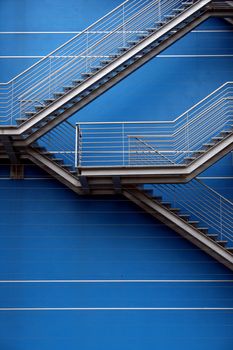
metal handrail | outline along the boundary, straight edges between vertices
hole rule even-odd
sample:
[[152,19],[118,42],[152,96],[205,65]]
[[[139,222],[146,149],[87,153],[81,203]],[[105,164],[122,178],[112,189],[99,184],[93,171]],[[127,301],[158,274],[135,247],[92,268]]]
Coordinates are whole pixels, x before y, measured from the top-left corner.
[[75,159],[75,126],[71,123],[69,121],[65,121],[39,139],[34,146],[35,148],[40,147],[40,151],[46,156],[51,158],[52,160],[56,161],[57,157],[62,159],[62,164],[70,166],[70,170],[73,169],[74,171]]
[[[220,139],[228,136],[233,130],[233,82],[227,82],[222,85],[213,92],[190,108],[172,121],[158,121],[92,122],[82,122],[77,124],[82,133],[82,144],[78,151],[82,153],[82,164],[77,164],[77,166],[100,166],[104,165],[104,158],[108,159],[108,164],[111,164],[108,154],[109,149],[112,153],[112,165],[125,166],[132,165],[132,157],[135,157],[133,162],[134,166],[147,165],[158,166],[165,162],[159,162],[159,158],[155,156],[155,150],[166,157],[168,166],[186,164],[186,158],[192,157],[196,153],[203,150],[204,144],[214,142],[212,138]],[[147,152],[143,146],[139,139],[147,144]],[[135,154],[141,155],[138,159]],[[146,155],[143,160],[142,154]],[[136,165],[136,159],[139,161]],[[225,134],[221,133],[225,130]]]
[[[127,0],[80,33],[79,33],[58,48],[12,79],[7,83],[0,84],[0,125],[16,124],[16,119],[25,118],[25,113],[35,111],[35,103],[43,104],[47,100],[54,98],[54,93],[59,92],[65,85],[72,86],[73,80],[83,78],[81,74],[93,72],[91,67],[100,65],[101,58],[105,57],[114,56],[118,57],[124,53],[119,53],[119,46],[124,46],[130,41],[135,40],[140,41],[137,31],[146,31],[148,36],[147,28],[151,26],[156,26],[156,23],[164,20],[166,15],[174,14],[174,16],[179,16],[179,13],[173,13],[173,9],[183,4],[184,0]],[[88,33],[90,31],[98,33],[93,37],[89,37]],[[192,3],[198,2],[202,0],[192,0]],[[184,12],[187,7],[184,6]]]
[[232,225],[233,219],[233,203],[228,199],[221,195],[201,181],[196,179],[186,184],[167,184],[145,185],[146,188],[152,189],[154,197],[161,196],[163,201],[169,202],[173,208],[180,208],[180,214],[186,214],[190,215],[190,220],[199,221],[198,227],[207,226],[209,232],[207,233],[217,235],[217,240],[227,240],[229,247],[233,242],[233,229]]

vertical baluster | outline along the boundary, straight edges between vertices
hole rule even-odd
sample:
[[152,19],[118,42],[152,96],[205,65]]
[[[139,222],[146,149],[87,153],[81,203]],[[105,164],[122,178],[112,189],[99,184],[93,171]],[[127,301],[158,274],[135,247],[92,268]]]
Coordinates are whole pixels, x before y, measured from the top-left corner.
[[190,137],[189,132],[189,115],[187,112],[186,121],[187,124],[186,125],[186,129],[187,145],[187,155],[190,156],[190,142],[189,135]]
[[49,98],[51,98],[51,57],[49,57],[49,83],[48,90]]
[[123,167],[125,164],[125,142],[124,137],[125,139],[124,135],[125,131],[125,126],[123,122],[122,124],[122,149],[123,159],[122,157],[123,161]]
[[12,81],[11,86],[11,125],[13,125],[13,116],[14,110],[13,112],[14,106],[14,81]]
[[76,167],[80,166],[80,128],[77,124],[76,127],[76,133],[75,150],[75,167],[78,168]]
[[161,0],[158,0],[158,18],[160,22],[162,17],[161,14]]
[[86,47],[87,45],[86,54],[86,72],[88,72],[88,67],[89,69],[88,64],[88,60],[89,46],[89,34],[90,33],[86,32]]
[[122,10],[122,33],[123,43],[123,47],[124,47],[126,43],[125,34],[125,6],[123,3]]
[[222,214],[222,199],[220,196],[220,238],[222,241],[223,237],[223,229],[222,216],[223,212]]

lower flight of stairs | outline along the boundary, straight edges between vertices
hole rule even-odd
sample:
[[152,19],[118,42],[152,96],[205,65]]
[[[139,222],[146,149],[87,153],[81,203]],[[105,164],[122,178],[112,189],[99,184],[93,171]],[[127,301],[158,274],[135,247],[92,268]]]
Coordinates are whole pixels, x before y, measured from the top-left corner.
[[229,242],[219,238],[219,235],[215,234],[210,234],[208,227],[203,227],[198,220],[191,220],[187,210],[187,214],[182,214],[180,208],[172,207],[171,203],[165,202],[161,196],[155,196],[153,190],[133,187],[124,190],[123,193],[126,197],[135,203],[140,207],[155,217],[187,239],[232,270],[233,270],[233,247],[229,246]]

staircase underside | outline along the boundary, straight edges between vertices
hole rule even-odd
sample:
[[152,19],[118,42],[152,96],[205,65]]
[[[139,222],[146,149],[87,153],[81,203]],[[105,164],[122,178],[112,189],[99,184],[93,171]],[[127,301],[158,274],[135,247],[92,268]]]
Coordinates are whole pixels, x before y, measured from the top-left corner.
[[[103,69],[95,74],[75,89],[58,99],[44,110],[40,112],[17,127],[12,126],[0,127],[0,141],[2,136],[10,136],[15,142],[15,146],[25,146],[32,143],[53,128],[87,105],[96,98],[143,65],[160,53],[200,24],[210,17],[233,17],[233,10],[230,6],[215,8],[211,5],[208,5],[204,13],[198,17],[192,20],[182,28],[165,39],[158,45],[152,48],[154,42],[163,36],[172,31],[175,26],[179,24],[194,13],[189,8],[185,13],[180,15],[177,19],[166,24],[153,34],[146,38],[136,46],[128,51]],[[78,102],[72,102],[75,98],[88,89],[90,89],[87,95]],[[65,105],[65,110],[57,115],[56,117],[50,120],[45,120],[56,112]],[[149,47],[150,48],[147,53],[140,54]],[[35,131],[33,130],[39,128]]]

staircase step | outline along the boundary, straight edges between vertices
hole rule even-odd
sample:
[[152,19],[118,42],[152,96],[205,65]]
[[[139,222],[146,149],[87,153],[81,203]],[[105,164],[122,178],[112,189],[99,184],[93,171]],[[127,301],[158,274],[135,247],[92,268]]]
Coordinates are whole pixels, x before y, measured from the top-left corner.
[[207,237],[211,238],[211,239],[216,241],[218,237],[218,235],[216,234],[207,234]]
[[190,1],[185,0],[187,1],[182,1],[182,6],[189,6],[193,5],[193,1],[190,0]]
[[78,85],[82,83],[84,81],[81,79],[75,79],[77,80],[73,80],[72,82],[74,85]]
[[214,146],[216,144],[214,143],[205,143],[207,144],[203,144],[203,146],[209,148]]
[[104,67],[100,66],[93,66],[95,67],[91,67],[91,70],[95,72],[100,70]]
[[159,202],[163,201],[162,200],[162,197],[160,196],[153,196],[153,199]]
[[190,217],[190,215],[186,214],[179,214],[179,216],[180,218],[185,220],[188,221]]
[[212,137],[211,141],[212,140],[216,142],[220,141],[224,138],[220,136],[216,136],[218,137]]
[[84,72],[80,74],[82,75],[80,76],[87,77],[91,77],[93,74],[93,72]]
[[55,99],[53,98],[48,98],[50,99],[46,99],[43,101],[47,104],[49,104],[55,101]]
[[54,158],[53,160],[57,163],[59,163],[59,165],[63,165],[64,160],[62,159],[64,158],[57,158],[55,154],[54,156],[53,154]]
[[193,5],[193,1],[184,1],[186,2],[182,2],[182,5],[186,6],[190,6]]
[[215,242],[224,247],[225,247],[228,242],[229,241],[223,240],[218,240]]
[[164,17],[168,19],[172,19],[176,17],[173,13],[173,15],[171,14],[169,15],[165,15]]
[[120,47],[117,49],[121,52],[125,52],[128,51],[129,47],[123,46],[125,47]]
[[62,167],[68,170],[71,169],[72,169],[72,164],[63,164]]
[[103,65],[106,65],[110,63],[112,60],[108,59],[104,60],[102,60],[99,62]]
[[169,202],[161,202],[161,204],[167,208],[170,208],[171,207],[171,203]]
[[171,211],[177,214],[180,212],[180,208],[170,208],[170,212]]
[[46,107],[43,105],[36,105],[34,106],[35,110],[40,111],[44,109]]
[[193,157],[185,157],[184,160],[186,162],[190,162],[195,160],[197,158]]
[[119,56],[119,54],[109,54],[109,57],[113,59],[120,57]]
[[157,27],[160,27],[167,23],[167,22],[163,20],[163,21],[156,22]]
[[28,111],[23,113],[25,114],[25,115],[29,117],[31,117],[35,115],[36,113],[37,112]]
[[46,148],[43,146],[38,145],[38,146],[35,147],[37,150],[45,155],[48,155],[45,153],[48,153]]
[[193,220],[189,220],[188,223],[193,226],[197,227],[199,223],[199,221]]
[[197,154],[198,155],[206,153],[206,150],[197,150],[199,151],[194,151],[196,152],[192,155],[195,156]]
[[229,251],[232,255],[233,253],[233,247],[230,247],[226,249]]
[[17,118],[16,120],[17,124],[21,124],[28,120],[28,118]]
[[158,29],[155,27],[150,27],[145,29],[147,30],[145,31],[150,32],[154,32]]
[[73,89],[74,87],[74,85],[69,85],[71,86],[65,86],[63,87],[64,91],[69,91]]
[[209,229],[207,228],[209,227],[197,227],[199,231],[201,231],[203,233],[207,234]]
[[153,189],[143,189],[143,190],[146,195],[153,196]]
[[184,8],[174,8],[173,11],[177,13],[179,12],[183,12],[184,10]]
[[232,132],[232,130],[225,130],[221,131],[220,135],[221,134],[222,135],[226,135],[224,136],[231,134]]
[[55,98],[62,97],[64,94],[64,92],[54,92],[53,94]]
[[131,40],[133,41],[127,41],[127,42],[130,46],[134,46],[134,45],[138,44],[138,40],[133,40],[135,41]]
[[144,34],[140,33],[136,35],[141,39],[145,39],[144,38],[148,37],[148,34]]

